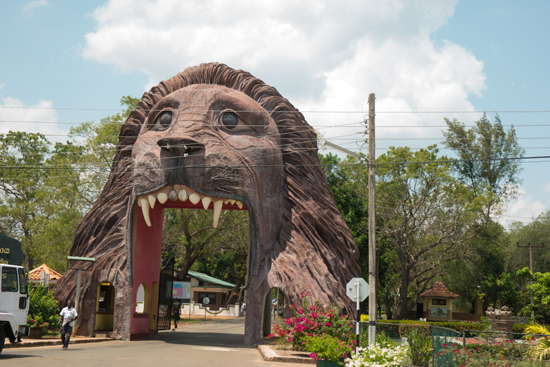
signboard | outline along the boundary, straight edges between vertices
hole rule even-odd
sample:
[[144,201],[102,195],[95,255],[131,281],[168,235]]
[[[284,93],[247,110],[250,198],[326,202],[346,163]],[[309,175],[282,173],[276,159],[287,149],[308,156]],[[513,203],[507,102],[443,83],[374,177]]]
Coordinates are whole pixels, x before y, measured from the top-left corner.
[[202,301],[202,303],[206,305],[210,303],[210,299],[208,297],[204,297]]
[[360,302],[366,299],[368,295],[369,290],[369,286],[367,282],[362,278],[354,278],[348,282],[346,286],[346,293],[353,301],[357,302],[357,287],[359,287],[359,300]]
[[177,299],[190,299],[192,298],[191,293],[191,283],[189,282],[174,281],[172,290],[173,290],[172,294],[172,298]]
[[275,305],[279,304],[278,303],[278,299],[277,298],[273,298],[272,300],[272,304]]
[[20,242],[1,233],[0,234],[0,263],[5,264],[18,265],[22,265],[25,255],[22,249]]
[[447,307],[432,306],[431,309],[431,317],[437,317],[446,318],[447,316]]

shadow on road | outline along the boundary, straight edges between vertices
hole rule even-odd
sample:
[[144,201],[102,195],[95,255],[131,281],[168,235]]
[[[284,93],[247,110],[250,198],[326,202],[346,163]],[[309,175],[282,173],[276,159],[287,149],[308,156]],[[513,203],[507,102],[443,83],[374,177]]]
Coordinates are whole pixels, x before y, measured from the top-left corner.
[[181,344],[199,346],[225,348],[245,348],[244,341],[244,318],[238,318],[234,319],[215,320],[192,324],[181,325],[174,331],[161,331],[159,334],[142,339],[143,340],[155,340],[162,341],[173,344]]

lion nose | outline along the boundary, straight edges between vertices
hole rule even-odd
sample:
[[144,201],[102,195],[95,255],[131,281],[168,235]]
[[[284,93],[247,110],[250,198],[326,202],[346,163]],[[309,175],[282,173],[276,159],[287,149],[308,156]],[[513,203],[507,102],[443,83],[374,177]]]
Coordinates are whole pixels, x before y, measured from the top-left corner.
[[190,139],[185,139],[163,138],[157,142],[158,146],[164,150],[170,153],[173,157],[184,158],[190,155],[198,154],[205,149],[204,145],[194,140]]

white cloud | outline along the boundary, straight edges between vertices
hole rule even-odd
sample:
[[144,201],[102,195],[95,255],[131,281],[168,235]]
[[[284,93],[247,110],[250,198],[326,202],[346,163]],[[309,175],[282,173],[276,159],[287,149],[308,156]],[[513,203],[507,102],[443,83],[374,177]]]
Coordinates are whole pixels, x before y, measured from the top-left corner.
[[546,205],[538,199],[537,201],[533,195],[526,195],[525,189],[521,186],[519,186],[518,191],[520,195],[517,199],[509,203],[506,211],[504,215],[497,219],[504,227],[515,221],[526,223],[531,222],[533,218],[546,211]]
[[[394,111],[475,110],[467,97],[472,94],[480,95],[486,87],[482,62],[462,46],[448,42],[436,45],[433,41],[433,33],[452,17],[457,0],[392,1],[380,0],[365,1],[361,0],[335,1],[311,0],[300,1],[284,0],[273,2],[249,0],[232,1],[202,0],[111,0],[93,13],[98,29],[86,35],[83,57],[114,65],[125,72],[144,72],[149,78],[148,88],[190,66],[205,62],[218,61],[239,69],[245,69],[275,87],[301,110],[343,111],[365,111],[369,92],[377,93],[376,111]],[[377,114],[377,137],[403,135],[406,130],[383,128],[382,126],[409,125],[442,125],[443,117],[456,117],[449,114],[382,114]],[[309,123],[315,127],[362,121],[363,114],[305,114]],[[350,129],[338,128],[324,129],[327,139],[343,135],[353,145],[360,128]],[[407,135],[441,137],[441,129],[418,129],[406,129]],[[336,144],[353,147],[343,139]],[[389,143],[379,143],[383,147]]]
[[50,5],[49,1],[45,0],[36,0],[38,1],[33,1],[26,4],[22,9],[23,13],[31,13],[37,8],[41,7],[50,6]]
[[59,128],[57,124],[58,118],[56,110],[52,108],[54,104],[50,101],[46,101],[40,100],[35,106],[27,106],[21,101],[15,98],[8,97],[2,99],[4,105],[0,104],[0,134],[6,134],[10,131],[23,131],[44,134],[49,141],[63,141],[67,140],[66,136],[59,135],[66,135],[67,131]]
[[550,192],[550,182],[548,182],[543,188],[544,191],[546,192]]
[[0,84],[0,89],[2,89],[5,85],[6,84]]

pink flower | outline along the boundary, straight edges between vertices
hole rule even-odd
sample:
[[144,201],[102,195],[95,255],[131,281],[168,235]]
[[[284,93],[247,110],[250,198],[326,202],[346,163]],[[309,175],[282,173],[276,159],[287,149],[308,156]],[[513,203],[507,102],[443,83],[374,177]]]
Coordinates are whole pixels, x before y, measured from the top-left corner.
[[327,327],[331,327],[332,325],[330,322],[326,322],[325,324]]

